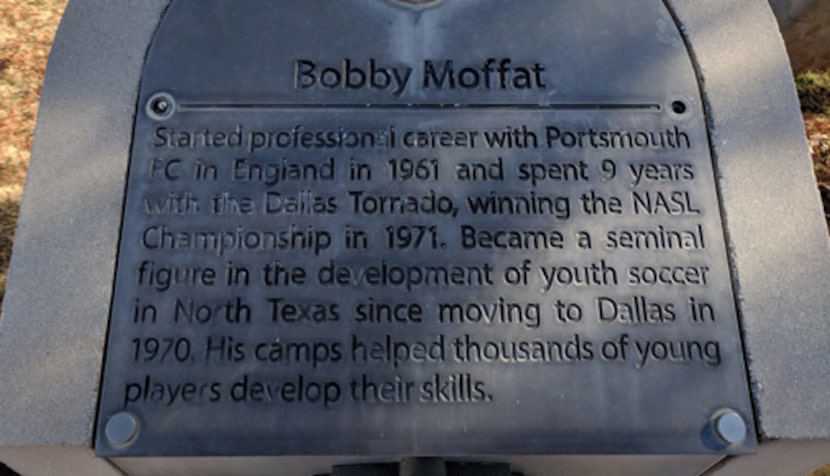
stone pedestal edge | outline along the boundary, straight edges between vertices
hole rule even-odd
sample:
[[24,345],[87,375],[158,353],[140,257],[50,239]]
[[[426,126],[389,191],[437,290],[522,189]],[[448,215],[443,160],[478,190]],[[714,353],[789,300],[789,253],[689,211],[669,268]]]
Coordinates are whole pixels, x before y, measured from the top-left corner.
[[830,437],[830,399],[821,397],[830,393],[830,366],[826,365],[827,342],[830,338],[830,295],[825,288],[830,281],[830,248],[789,63],[773,15],[765,0],[668,0],[679,18],[692,49],[702,78],[704,99],[708,104],[712,145],[731,256],[759,433],[766,439],[813,439]]
[[[120,474],[104,461],[95,459],[91,450],[115,262],[123,196],[139,79],[149,43],[169,0],[73,0],[69,3],[54,43],[42,95],[29,172],[18,225],[0,331],[0,459],[14,469],[27,467],[27,474]],[[71,465],[50,464],[49,454],[62,455]]]

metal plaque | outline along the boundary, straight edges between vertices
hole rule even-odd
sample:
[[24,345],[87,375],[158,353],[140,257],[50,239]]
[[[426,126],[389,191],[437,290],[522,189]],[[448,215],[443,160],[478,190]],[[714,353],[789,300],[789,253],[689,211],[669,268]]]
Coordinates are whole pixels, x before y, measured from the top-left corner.
[[146,61],[136,115],[102,389],[96,447],[101,456],[350,454],[451,455],[578,453],[745,453],[755,451],[756,438],[704,107],[692,57],[670,9],[661,1],[609,2],[601,0],[287,1],[174,0],[163,18]]

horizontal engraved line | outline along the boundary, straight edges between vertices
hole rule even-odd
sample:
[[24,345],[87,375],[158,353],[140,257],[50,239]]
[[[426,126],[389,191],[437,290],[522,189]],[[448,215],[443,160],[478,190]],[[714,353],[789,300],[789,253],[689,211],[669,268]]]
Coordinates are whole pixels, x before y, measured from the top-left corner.
[[207,103],[187,102],[179,104],[179,112],[215,110],[214,111],[287,109],[322,110],[346,110],[359,109],[370,110],[374,109],[381,110],[488,110],[495,109],[536,110],[541,111],[550,110],[573,111],[609,110],[618,110],[656,112],[662,111],[660,104],[639,103],[561,103],[539,104],[517,103],[410,103],[388,104],[366,103],[323,104],[309,103]]

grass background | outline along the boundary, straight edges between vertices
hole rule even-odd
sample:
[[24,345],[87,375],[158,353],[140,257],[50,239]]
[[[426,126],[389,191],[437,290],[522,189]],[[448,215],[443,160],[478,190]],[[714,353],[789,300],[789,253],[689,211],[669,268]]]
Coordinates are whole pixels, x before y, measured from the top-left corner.
[[805,124],[814,164],[814,168],[818,182],[824,198],[825,211],[830,227],[830,196],[830,143],[830,69],[820,71],[807,71],[796,76],[796,84],[805,120]]
[[40,91],[49,51],[61,16],[67,0],[0,0],[0,302],[4,294],[8,266],[33,135]]
[[[51,44],[67,0],[0,0],[0,303],[4,293],[8,265],[33,135],[40,89]],[[806,128],[828,220],[830,227],[830,70],[805,72],[797,76],[796,81],[804,112]]]

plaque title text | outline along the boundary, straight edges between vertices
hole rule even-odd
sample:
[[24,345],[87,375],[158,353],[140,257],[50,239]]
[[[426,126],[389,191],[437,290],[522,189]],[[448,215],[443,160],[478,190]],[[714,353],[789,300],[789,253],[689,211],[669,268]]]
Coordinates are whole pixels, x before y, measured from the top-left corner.
[[537,62],[528,64],[516,63],[510,58],[494,58],[490,57],[477,64],[459,64],[453,60],[425,60],[418,70],[414,66],[383,64],[375,59],[357,61],[347,58],[335,64],[305,59],[299,59],[294,61],[294,89],[299,90],[308,90],[313,89],[350,91],[365,90],[387,92],[397,98],[412,85],[427,90],[513,90],[548,89],[545,77],[546,68]]

